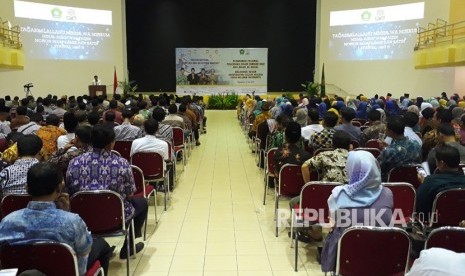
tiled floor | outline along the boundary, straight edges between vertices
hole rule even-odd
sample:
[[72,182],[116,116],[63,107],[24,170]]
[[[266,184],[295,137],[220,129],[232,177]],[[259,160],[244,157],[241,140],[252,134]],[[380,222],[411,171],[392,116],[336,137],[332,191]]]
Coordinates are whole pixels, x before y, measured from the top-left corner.
[[[168,210],[162,214],[159,223],[155,227],[153,205],[149,207],[148,235],[144,251],[138,254],[136,259],[131,259],[131,275],[232,275],[236,276],[251,275],[255,276],[268,275],[323,275],[315,258],[315,247],[299,245],[299,272],[294,272],[294,249],[289,247],[288,229],[280,229],[279,237],[275,237],[273,214],[273,198],[270,190],[267,200],[267,205],[263,206],[263,173],[258,168],[237,120],[235,111],[207,111],[208,123],[208,134],[200,136],[201,146],[195,148],[189,158],[185,171],[179,174],[179,180],[173,194]],[[125,262],[117,257],[111,260],[109,275],[125,275],[126,270]],[[123,239],[110,239],[109,242],[120,248]],[[162,196],[159,194],[159,215],[162,210]],[[286,208],[287,202],[283,201],[280,205]]]

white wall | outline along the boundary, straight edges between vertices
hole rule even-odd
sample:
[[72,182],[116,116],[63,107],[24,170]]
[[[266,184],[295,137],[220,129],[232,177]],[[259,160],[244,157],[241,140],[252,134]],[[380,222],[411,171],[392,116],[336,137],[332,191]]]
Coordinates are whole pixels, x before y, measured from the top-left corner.
[[462,67],[455,67],[455,75],[454,92],[459,94],[460,95],[465,95],[465,66],[460,66]]
[[[110,85],[107,89],[112,95],[113,87],[113,80],[114,66],[116,66],[118,80],[123,80],[126,72],[126,66],[125,35],[122,30],[125,30],[124,7],[124,0],[81,0],[77,1],[65,0],[34,0],[34,2],[39,2],[67,6],[112,10],[113,34],[112,45],[114,56],[112,60],[100,61],[73,61],[39,60],[28,57],[27,50],[30,45],[24,45],[25,58],[26,60],[24,70],[20,70],[0,69],[0,97],[7,95],[24,97],[23,85],[31,82],[35,85],[31,90],[35,97],[41,96],[45,96],[49,93],[59,95],[78,95],[87,94],[88,90],[88,86],[91,82],[94,75],[98,75],[104,85]],[[4,20],[10,20],[13,25],[17,25],[15,21],[14,13],[13,0],[0,0],[0,17]]]
[[317,63],[319,67],[315,71],[319,80],[322,64],[325,63],[325,74],[326,82],[334,84],[353,95],[361,93],[371,96],[375,94],[384,95],[389,92],[398,98],[406,92],[410,92],[411,97],[422,96],[438,96],[443,90],[450,94],[456,91],[456,73],[454,68],[423,69],[419,70],[414,70],[413,51],[411,59],[401,60],[363,61],[339,61],[332,59],[329,55],[328,45],[329,39],[329,12],[337,10],[356,9],[394,5],[418,2],[425,2],[425,17],[421,25],[426,27],[428,22],[435,22],[438,17],[447,20],[449,16],[449,1],[427,0],[385,0],[377,1],[355,0],[319,0],[321,8],[319,27],[320,35],[317,44]]

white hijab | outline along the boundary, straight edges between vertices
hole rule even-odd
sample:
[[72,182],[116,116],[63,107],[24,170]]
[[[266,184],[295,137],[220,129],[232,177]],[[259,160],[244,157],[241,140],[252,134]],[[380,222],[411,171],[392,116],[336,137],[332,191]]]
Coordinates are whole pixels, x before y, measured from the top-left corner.
[[346,185],[335,187],[332,191],[332,193],[328,200],[328,205],[331,213],[334,213],[336,210],[346,208],[354,208],[370,206],[378,198],[382,191],[381,180],[381,175],[380,168],[378,163],[372,154],[366,151],[351,151],[348,156],[346,167],[349,183]]

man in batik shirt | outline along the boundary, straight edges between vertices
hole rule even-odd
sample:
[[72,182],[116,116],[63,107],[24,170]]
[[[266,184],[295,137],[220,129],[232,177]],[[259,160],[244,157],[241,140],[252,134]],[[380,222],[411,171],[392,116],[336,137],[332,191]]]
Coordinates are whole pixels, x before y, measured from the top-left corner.
[[335,113],[331,112],[327,112],[323,120],[323,125],[324,129],[322,131],[313,133],[310,137],[309,144],[313,149],[315,151],[321,148],[332,148],[332,139],[335,132],[334,127],[337,123],[339,119]]
[[386,126],[385,124],[381,122],[381,114],[378,110],[374,109],[373,109],[368,113],[369,127],[364,130],[361,135],[360,140],[360,146],[363,147],[365,146],[366,142],[372,139],[379,139],[380,135],[380,133],[385,134],[386,132]]

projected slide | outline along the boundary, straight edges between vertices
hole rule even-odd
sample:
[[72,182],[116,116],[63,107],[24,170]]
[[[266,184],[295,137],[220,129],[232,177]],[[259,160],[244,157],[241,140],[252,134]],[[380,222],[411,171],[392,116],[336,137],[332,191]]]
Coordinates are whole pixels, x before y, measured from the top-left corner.
[[411,57],[416,41],[416,35],[420,20],[424,18],[424,2],[408,4],[355,10],[336,11],[330,12],[330,35],[329,39],[330,57],[339,60],[372,60],[395,59],[406,59]]
[[43,59],[70,60],[108,60],[113,57],[111,44],[112,34],[112,11],[61,6],[22,1],[14,1],[14,10],[16,19],[21,28],[21,35],[25,51],[30,58]]

